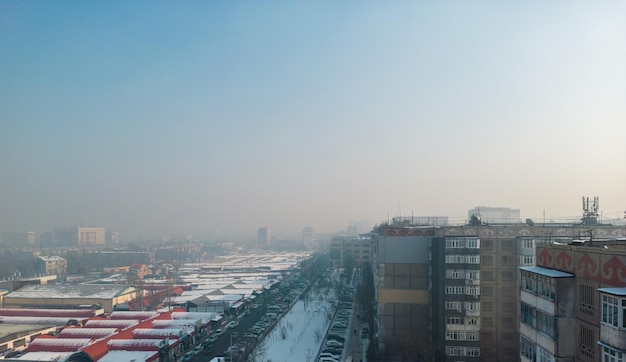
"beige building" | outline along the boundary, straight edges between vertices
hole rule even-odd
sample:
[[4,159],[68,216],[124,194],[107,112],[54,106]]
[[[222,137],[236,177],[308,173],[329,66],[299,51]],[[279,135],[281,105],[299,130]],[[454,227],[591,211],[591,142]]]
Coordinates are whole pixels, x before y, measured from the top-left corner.
[[126,285],[97,285],[81,284],[77,285],[61,284],[55,285],[48,284],[44,285],[29,285],[8,294],[4,296],[4,308],[38,308],[59,309],[76,308],[87,305],[98,305],[106,312],[113,312],[115,304],[120,304],[127,303],[138,298],[137,293],[142,293],[137,288]]
[[53,239],[55,245],[62,246],[89,246],[106,245],[106,231],[104,227],[85,227],[79,226],[77,227],[63,228],[55,229]]
[[352,236],[350,237],[333,237],[330,242],[330,257],[334,268],[343,268],[346,258],[350,257],[352,259],[354,268],[358,268],[367,263],[372,263],[372,239],[368,236]]
[[37,259],[37,270],[46,275],[57,275],[61,279],[66,275],[67,271],[67,260],[59,256],[39,256]]

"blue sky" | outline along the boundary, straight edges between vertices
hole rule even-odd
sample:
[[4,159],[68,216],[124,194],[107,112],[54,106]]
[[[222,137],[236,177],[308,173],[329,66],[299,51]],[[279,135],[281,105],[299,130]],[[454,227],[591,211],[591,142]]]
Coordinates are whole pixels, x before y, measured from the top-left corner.
[[581,215],[581,196],[600,196],[600,206],[606,218],[622,218],[626,200],[626,4],[621,1],[567,2],[498,2],[494,1],[394,2],[254,2],[200,1],[68,2],[0,1],[0,231],[46,231],[61,225],[101,225],[131,237],[167,234],[205,234],[217,229],[228,235],[251,233],[265,224],[284,237],[298,234],[307,224],[327,233],[342,229],[355,219],[377,223],[391,215],[445,215],[463,220],[468,209],[481,205],[520,208],[523,217],[573,218]]

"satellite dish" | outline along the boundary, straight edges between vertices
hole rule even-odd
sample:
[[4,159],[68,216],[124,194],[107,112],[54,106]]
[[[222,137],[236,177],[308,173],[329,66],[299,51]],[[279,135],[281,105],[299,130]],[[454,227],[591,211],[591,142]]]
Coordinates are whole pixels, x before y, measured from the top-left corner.
[[534,221],[532,219],[528,218],[525,221],[527,225],[532,227],[533,225],[534,227]]

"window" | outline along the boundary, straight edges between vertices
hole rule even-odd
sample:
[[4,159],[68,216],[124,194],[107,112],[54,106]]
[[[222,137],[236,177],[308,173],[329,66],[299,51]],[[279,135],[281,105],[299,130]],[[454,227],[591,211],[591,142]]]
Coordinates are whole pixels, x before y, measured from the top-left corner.
[[596,339],[594,337],[592,330],[584,326],[580,326],[579,335],[579,342],[580,340],[579,349],[580,353],[588,358],[593,359],[595,354],[594,349]]
[[585,314],[593,316],[594,314],[594,296],[595,290],[592,286],[581,284],[579,287],[579,293],[578,297],[579,305],[579,311]]
[[550,337],[554,340],[555,336],[556,336],[555,331],[555,327],[556,321],[554,316],[548,314],[538,310],[535,310],[536,316],[536,322],[537,324],[536,329]]
[[536,346],[534,342],[526,337],[522,335],[521,338],[520,352],[522,356],[526,357],[528,359],[533,362],[536,362]]
[[493,249],[493,240],[482,240],[481,242],[483,250],[484,249],[489,249],[489,250]]
[[467,279],[475,280],[479,280],[480,278],[480,272],[475,270],[468,270],[467,273]]
[[478,319],[476,318],[468,318],[467,320],[467,324],[470,325],[478,325]]
[[502,258],[502,265],[508,266],[513,264],[513,256],[504,255],[500,258]]
[[479,248],[479,246],[480,244],[478,239],[471,239],[467,240],[467,247],[470,248]]
[[[493,272],[491,271],[483,271],[482,274],[483,278],[482,279],[486,281],[492,281],[493,279]],[[484,263],[486,256],[484,256],[483,259],[483,263]]]
[[480,348],[476,347],[467,347],[467,351],[466,356],[473,357],[480,357]]
[[520,316],[521,322],[526,324],[534,328],[535,328],[536,324],[534,310],[531,306],[525,303],[521,303],[521,307]]
[[519,263],[522,265],[527,265],[525,266],[531,265],[535,265],[535,256],[533,255],[520,255],[519,259]]
[[493,333],[489,332],[481,332],[481,339],[483,342],[487,342],[489,343],[493,342]]
[[462,311],[463,302],[459,301],[445,301],[445,309],[449,310],[453,310]]
[[467,295],[478,296],[480,295],[480,286],[468,286],[466,289],[466,293]]
[[601,361],[604,362],[626,362],[626,353],[622,352],[606,346],[602,346],[602,357]]
[[525,239],[523,240],[522,241],[522,247],[525,249],[534,249],[534,241],[533,239],[527,240],[529,239]]
[[500,303],[500,306],[501,312],[510,313],[508,312],[513,312],[514,308],[514,306],[513,302],[508,301],[504,301]]
[[539,353],[539,361],[537,362],[554,362],[554,359],[552,355],[548,351],[541,347],[538,347]]
[[482,289],[482,295],[487,296],[493,296],[493,287],[489,286],[483,286]]
[[464,318],[460,316],[447,316],[446,319],[446,323],[448,324],[459,325],[463,325],[464,323]]
[[480,264],[480,255],[467,255],[467,263],[474,264]]
[[456,238],[452,239],[446,239],[446,248],[460,248],[464,247],[463,242],[463,240]]
[[493,256],[489,255],[484,255],[482,259],[483,259],[483,265],[493,265]]
[[446,349],[446,354],[449,356],[457,356],[476,357],[480,357],[480,348],[476,347],[471,347],[451,346],[447,346]]
[[509,286],[504,286],[500,288],[501,296],[512,296],[513,294],[513,287]]
[[616,328],[622,329],[626,329],[626,321],[624,317],[626,313],[626,298],[622,299],[610,295],[602,294],[602,323],[607,324]]
[[492,327],[493,325],[493,319],[492,317],[484,316],[482,317],[481,318],[481,325],[487,327]]
[[485,301],[484,303],[483,301],[483,311],[488,312],[492,312],[493,310],[493,303],[489,301]]
[[501,274],[501,280],[504,281],[512,281],[513,279],[513,272],[511,271],[502,271]]
[[464,286],[446,286],[445,289],[445,293],[448,294],[465,294],[465,290]]
[[451,269],[447,269],[446,272],[446,278],[451,279],[463,279],[465,276],[465,271],[463,270]]
[[478,302],[465,302],[465,309],[468,311],[473,311],[477,312],[480,311],[480,303]]
[[502,317],[501,320],[502,325],[505,327],[509,327],[513,326],[513,318],[511,317]]

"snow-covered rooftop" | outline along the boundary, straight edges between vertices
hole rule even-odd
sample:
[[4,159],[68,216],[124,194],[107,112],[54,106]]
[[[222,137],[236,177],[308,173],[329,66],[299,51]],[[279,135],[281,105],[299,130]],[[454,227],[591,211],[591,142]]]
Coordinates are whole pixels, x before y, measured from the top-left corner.
[[58,285],[48,284],[43,285],[28,285],[23,287],[16,291],[10,293],[5,296],[6,299],[15,298],[50,299],[64,299],[77,298],[100,299],[111,299],[117,296],[136,291],[135,288],[127,285],[94,285],[80,284],[76,285],[62,284]]
[[159,352],[151,351],[131,351],[115,350],[113,351],[109,351],[108,353],[98,360],[98,362],[109,362],[132,361],[145,361],[150,359],[155,356]]

